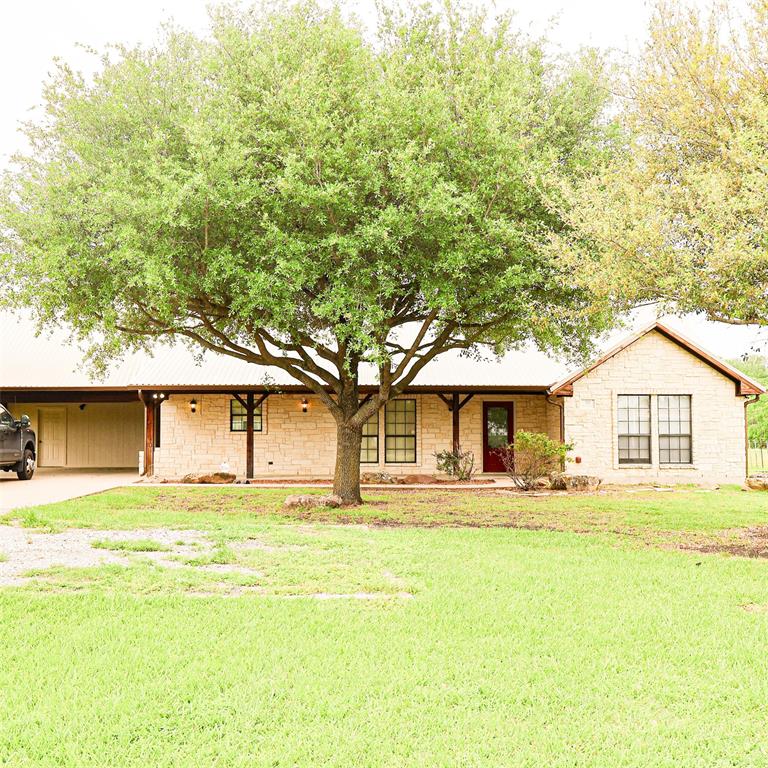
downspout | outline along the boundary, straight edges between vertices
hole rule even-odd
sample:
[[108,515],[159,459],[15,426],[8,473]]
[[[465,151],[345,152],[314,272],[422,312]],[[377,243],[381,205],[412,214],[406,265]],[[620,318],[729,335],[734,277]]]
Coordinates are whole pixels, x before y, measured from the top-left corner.
[[745,396],[744,407],[744,428],[745,450],[745,476],[749,477],[749,448],[748,425],[748,415],[747,410],[749,406],[759,401],[761,395],[757,394],[750,399]]
[[[546,400],[548,403],[556,406],[560,412],[560,442],[565,443],[565,425],[564,406],[564,402],[561,397],[558,403],[557,397],[553,402],[552,395],[547,395]],[[561,472],[565,472],[565,461],[561,461]]]
[[546,397],[547,402],[555,406],[559,409],[560,413],[560,442],[565,442],[565,427],[564,406],[564,402],[558,402],[556,398],[553,402],[551,394]]

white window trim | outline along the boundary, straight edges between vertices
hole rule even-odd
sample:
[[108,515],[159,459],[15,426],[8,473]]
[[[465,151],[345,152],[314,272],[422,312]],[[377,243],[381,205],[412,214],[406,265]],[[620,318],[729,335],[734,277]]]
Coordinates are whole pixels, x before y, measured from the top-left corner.
[[[651,470],[660,472],[671,471],[699,471],[696,462],[696,452],[694,436],[695,429],[694,406],[694,392],[684,391],[674,392],[668,387],[663,388],[648,388],[643,391],[633,388],[621,388],[611,390],[611,413],[612,435],[611,441],[612,459],[612,468],[616,471],[646,473]],[[658,395],[688,395],[691,399],[691,428],[692,460],[690,464],[659,464]],[[618,456],[618,395],[649,395],[651,410],[651,463],[631,464],[619,463]]]

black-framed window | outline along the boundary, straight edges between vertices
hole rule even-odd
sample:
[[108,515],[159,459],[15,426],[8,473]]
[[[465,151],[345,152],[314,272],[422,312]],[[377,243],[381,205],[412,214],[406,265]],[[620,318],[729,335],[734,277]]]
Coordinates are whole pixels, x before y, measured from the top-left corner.
[[657,400],[658,410],[659,458],[659,464],[692,464],[691,411],[691,395],[659,395]]
[[[247,431],[247,414],[246,409],[238,400],[234,398],[230,400],[230,432],[243,432]],[[254,410],[254,431],[258,432],[262,431],[262,406],[257,406]]]
[[379,457],[379,414],[377,410],[363,425],[362,439],[360,459],[361,463],[378,463]]
[[618,460],[620,464],[647,464],[651,462],[651,422],[650,395],[618,395]]
[[385,407],[385,462],[390,463],[416,463],[416,399],[396,399],[387,403]]

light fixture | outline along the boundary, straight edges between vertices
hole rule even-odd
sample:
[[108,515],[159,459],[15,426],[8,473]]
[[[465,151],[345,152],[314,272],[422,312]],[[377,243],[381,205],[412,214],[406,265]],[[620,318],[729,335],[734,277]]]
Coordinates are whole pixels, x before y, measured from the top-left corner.
[[195,399],[191,399],[189,403],[191,413],[196,413],[197,405],[197,403]]
[[301,403],[302,412],[306,413],[308,409],[308,402],[307,398],[302,398]]

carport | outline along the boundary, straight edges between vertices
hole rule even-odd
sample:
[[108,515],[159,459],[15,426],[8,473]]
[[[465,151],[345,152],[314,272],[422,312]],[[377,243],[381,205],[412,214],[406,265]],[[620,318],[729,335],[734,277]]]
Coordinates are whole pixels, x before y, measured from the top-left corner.
[[31,388],[0,389],[0,400],[17,419],[24,413],[29,416],[37,437],[37,463],[39,468],[86,469],[104,468],[111,469],[138,469],[139,452],[143,449],[144,435],[144,408],[136,389],[120,388],[81,388],[41,389]]
[[24,414],[28,415],[37,437],[37,465],[42,470],[138,469],[139,456],[144,444],[144,408],[137,388],[130,385],[130,373],[138,365],[138,358],[129,354],[101,374],[89,368],[83,355],[77,348],[75,339],[63,328],[46,330],[37,336],[23,318],[0,311],[0,400],[17,419]]

